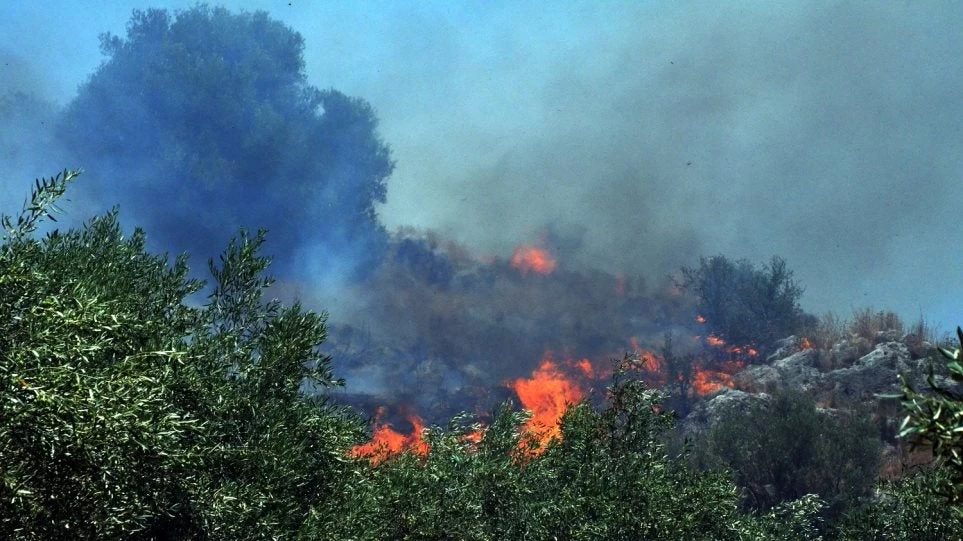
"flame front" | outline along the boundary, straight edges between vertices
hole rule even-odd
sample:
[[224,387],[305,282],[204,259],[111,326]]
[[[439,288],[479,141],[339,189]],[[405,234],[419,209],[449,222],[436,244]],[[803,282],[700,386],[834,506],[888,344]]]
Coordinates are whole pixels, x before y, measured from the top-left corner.
[[698,396],[703,396],[717,392],[724,388],[733,388],[734,384],[731,376],[724,372],[696,368],[693,372],[691,382],[692,389]]
[[709,346],[722,349],[727,352],[734,355],[747,355],[750,357],[756,357],[758,354],[758,350],[749,345],[743,346],[727,346],[727,343],[721,338],[714,335],[708,335],[705,340]]
[[368,458],[376,465],[391,456],[399,454],[406,450],[411,450],[421,456],[425,456],[430,449],[427,443],[423,441],[422,434],[424,427],[423,421],[420,417],[413,415],[406,417],[413,427],[411,434],[405,435],[393,429],[390,423],[380,423],[379,418],[384,414],[384,409],[379,407],[373,422],[373,432],[371,440],[367,443],[352,447],[350,454],[355,457]]
[[585,395],[580,387],[559,369],[558,365],[552,360],[550,353],[546,353],[538,369],[533,372],[531,378],[520,378],[509,384],[518,396],[524,408],[532,412],[532,416],[526,427],[540,444],[540,449],[534,450],[535,454],[540,454],[545,445],[553,439],[561,437],[560,421],[568,406],[580,401]]
[[511,260],[511,265],[525,275],[530,272],[534,272],[541,275],[547,275],[553,272],[557,264],[556,261],[547,250],[537,247],[523,245],[516,248],[513,253]]

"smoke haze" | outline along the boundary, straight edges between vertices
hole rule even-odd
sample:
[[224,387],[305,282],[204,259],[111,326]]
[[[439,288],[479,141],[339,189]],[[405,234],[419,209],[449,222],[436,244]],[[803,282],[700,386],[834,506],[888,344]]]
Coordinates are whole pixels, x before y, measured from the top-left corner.
[[[843,316],[868,305],[894,310],[910,322],[922,314],[945,329],[963,322],[960,309],[963,225],[957,207],[963,185],[963,13],[951,2],[904,3],[628,2],[573,2],[549,8],[542,3],[363,2],[335,3],[246,1],[245,9],[260,9],[304,36],[307,83],[361,98],[373,105],[396,166],[378,216],[389,231],[410,226],[454,242],[474,260],[508,259],[518,244],[548,244],[563,270],[644,277],[656,289],[665,275],[715,253],[762,263],[774,254],[784,257],[806,291],[801,302],[808,312],[835,311]],[[104,2],[94,6],[54,1],[0,6],[1,92],[20,91],[64,106],[101,62],[96,35],[107,31],[122,36],[132,8],[189,9],[189,2]],[[44,155],[26,159],[23,151],[2,164],[4,209],[17,208],[31,178],[80,164],[56,163]],[[289,287],[332,310],[332,320],[370,321],[383,302],[358,293],[318,292],[307,283]],[[28,142],[37,137],[36,124],[23,123],[16,134]],[[4,125],[0,141],[10,141],[11,131]],[[384,284],[399,283],[388,268]],[[580,310],[575,302],[557,308]]]

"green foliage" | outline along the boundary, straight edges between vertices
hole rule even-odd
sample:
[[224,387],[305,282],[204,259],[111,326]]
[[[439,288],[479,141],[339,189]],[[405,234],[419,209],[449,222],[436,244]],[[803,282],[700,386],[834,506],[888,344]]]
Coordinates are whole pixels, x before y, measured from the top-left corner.
[[300,396],[301,381],[309,377],[322,385],[331,384],[330,361],[316,349],[325,336],[324,316],[260,300],[268,281],[259,277],[268,261],[256,255],[264,236],[242,236],[228,248],[220,267],[211,266],[217,285],[206,308],[189,308],[183,301],[202,287],[188,278],[184,257],[172,264],[145,251],[142,231],[124,238],[114,212],[91,221],[83,229],[34,240],[27,235],[49,211],[73,174],[69,173],[39,183],[19,220],[3,219],[8,235],[0,254],[0,536],[6,539],[96,538],[101,539],[207,538],[212,539],[291,538],[310,532],[312,520],[338,501],[351,466],[343,453],[362,436],[360,422],[339,408]]
[[[916,392],[903,378],[903,393],[900,397],[907,414],[902,424],[900,436],[911,438],[914,444],[925,444],[931,446],[935,456],[945,464],[950,473],[948,482],[944,483],[940,491],[946,495],[957,513],[963,516],[963,509],[959,508],[963,500],[963,394],[952,388],[947,388],[935,381],[934,374],[931,368],[927,380],[932,393],[926,395]],[[947,365],[951,381],[956,385],[963,383],[963,354],[959,348],[951,350],[940,347],[939,352],[948,360]],[[963,347],[963,328],[957,327],[957,334],[961,347]]]
[[950,482],[950,473],[945,467],[932,467],[896,481],[882,483],[877,490],[877,497],[862,507],[847,513],[835,528],[834,538],[846,541],[878,540],[907,541],[937,541],[957,538],[963,530],[963,516],[950,510],[945,499],[936,493]]
[[67,187],[81,172],[65,170],[52,178],[35,179],[35,187],[32,191],[30,200],[25,203],[23,210],[19,216],[15,226],[11,217],[4,214],[0,222],[6,231],[4,238],[6,242],[5,247],[10,247],[27,235],[36,231],[37,225],[43,218],[56,221],[54,214],[63,212],[56,205],[56,201],[66,193]]
[[792,272],[787,268],[784,260],[774,256],[769,264],[760,270],[746,260],[732,261],[722,255],[700,259],[699,268],[683,268],[681,287],[696,296],[698,312],[706,319],[706,325],[710,333],[734,345],[768,346],[775,340],[795,333],[811,323],[811,317],[804,314],[799,305],[799,299],[804,290],[792,278]]
[[731,468],[736,483],[743,488],[747,507],[758,510],[768,509],[780,502],[798,499],[807,494],[816,494],[829,503],[831,515],[837,513],[849,503],[866,494],[875,480],[880,461],[880,446],[875,425],[858,412],[846,412],[841,410],[817,411],[813,399],[801,393],[781,392],[766,400],[754,400],[741,409],[734,406],[722,411],[720,418],[709,428],[699,461],[706,465]]

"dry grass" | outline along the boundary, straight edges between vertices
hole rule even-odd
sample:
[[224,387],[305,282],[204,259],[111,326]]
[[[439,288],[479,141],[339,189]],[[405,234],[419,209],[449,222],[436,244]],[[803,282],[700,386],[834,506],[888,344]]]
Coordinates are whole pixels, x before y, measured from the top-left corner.
[[809,337],[810,342],[813,347],[820,350],[829,350],[835,345],[848,337],[848,323],[840,318],[834,312],[825,312],[819,319],[818,324]]
[[904,331],[904,326],[900,318],[895,312],[881,310],[876,312],[871,306],[861,310],[855,310],[850,325],[850,332],[855,335],[862,337],[866,339],[873,344],[877,344],[877,333],[884,331],[895,331],[897,335],[902,336]]

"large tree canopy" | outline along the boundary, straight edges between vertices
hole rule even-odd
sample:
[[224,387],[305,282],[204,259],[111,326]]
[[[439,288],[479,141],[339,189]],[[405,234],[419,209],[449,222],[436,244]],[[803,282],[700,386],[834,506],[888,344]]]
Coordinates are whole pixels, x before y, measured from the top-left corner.
[[65,110],[58,133],[63,144],[86,166],[101,200],[117,202],[139,223],[149,227],[162,248],[199,254],[209,253],[240,227],[268,228],[278,261],[285,266],[297,259],[305,270],[331,267],[334,258],[341,270],[363,270],[377,257],[386,237],[375,213],[375,204],[385,200],[386,180],[393,168],[388,147],[377,137],[377,119],[368,103],[331,90],[322,91],[308,84],[304,72],[303,37],[262,12],[236,14],[222,8],[197,7],[171,15],[165,10],[134,11],[125,38],[103,34],[101,47],[106,59]]

